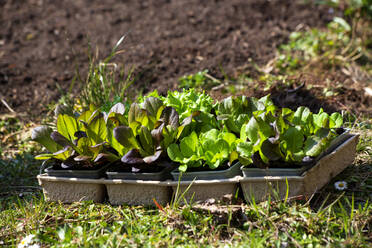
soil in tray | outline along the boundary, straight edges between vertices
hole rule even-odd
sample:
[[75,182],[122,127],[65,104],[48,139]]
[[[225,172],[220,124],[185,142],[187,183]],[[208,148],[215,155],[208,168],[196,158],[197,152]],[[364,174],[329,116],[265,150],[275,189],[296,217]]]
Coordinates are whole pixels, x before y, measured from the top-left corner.
[[53,170],[61,171],[68,170],[76,170],[85,171],[94,170],[98,170],[102,168],[108,164],[108,162],[104,162],[95,164],[93,165],[89,163],[80,161],[79,162],[75,161],[74,162],[73,164],[66,164],[60,161],[55,161],[49,168]]
[[199,167],[195,167],[187,168],[187,169],[186,173],[193,172],[206,172],[221,171],[229,169],[232,166],[229,166],[226,164],[220,166],[215,169],[210,169],[208,165],[201,166]]
[[120,161],[118,161],[110,166],[107,171],[110,172],[134,173],[139,173],[137,174],[144,173],[157,173],[163,171],[164,168],[169,168],[169,171],[170,170],[174,169],[174,165],[172,165],[169,161],[161,162],[157,163],[162,165],[153,164],[155,165],[147,164],[139,164],[133,165],[125,164]]

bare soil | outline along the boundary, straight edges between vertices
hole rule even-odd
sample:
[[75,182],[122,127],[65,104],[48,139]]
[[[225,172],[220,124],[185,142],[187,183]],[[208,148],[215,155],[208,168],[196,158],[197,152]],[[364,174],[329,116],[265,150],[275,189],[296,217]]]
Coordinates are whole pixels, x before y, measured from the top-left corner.
[[[231,76],[240,68],[253,61],[259,65],[264,65],[275,56],[276,48],[286,40],[290,32],[301,26],[323,27],[334,17],[327,7],[304,4],[300,1],[262,0],[178,0],[108,1],[69,0],[63,1],[41,0],[0,0],[0,95],[16,112],[25,112],[32,116],[38,116],[49,102],[58,100],[60,93],[56,84],[67,90],[75,73],[75,67],[79,66],[83,72],[88,66],[88,39],[93,48],[98,47],[101,58],[108,55],[111,49],[123,34],[129,33],[122,47],[126,52],[120,56],[120,62],[128,66],[135,65],[135,73],[138,79],[133,87],[146,91],[157,89],[163,93],[170,89],[176,88],[179,76],[207,69],[215,78],[223,78],[223,72]],[[287,91],[271,91],[279,102],[293,104],[305,104],[309,99],[319,105],[319,99],[310,92],[288,97]],[[358,106],[365,104],[364,100],[352,95],[341,100],[343,105]],[[340,109],[341,105],[337,102],[327,101],[331,109]],[[248,94],[263,94],[262,91],[247,88],[244,92]],[[0,103],[0,113],[8,112],[4,105]],[[319,85],[323,85],[322,78],[315,78]]]

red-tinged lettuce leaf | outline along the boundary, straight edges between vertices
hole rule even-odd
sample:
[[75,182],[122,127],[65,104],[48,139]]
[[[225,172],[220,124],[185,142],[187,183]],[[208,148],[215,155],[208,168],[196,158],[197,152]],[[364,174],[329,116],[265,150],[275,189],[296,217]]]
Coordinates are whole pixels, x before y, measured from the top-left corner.
[[137,149],[133,149],[131,150],[121,158],[121,160],[123,163],[130,164],[140,164],[144,163],[144,161],[139,152]]
[[51,138],[51,134],[53,131],[50,127],[44,126],[40,126],[35,128],[32,130],[31,138],[32,140],[37,142],[44,146],[48,151],[53,153],[61,149],[62,147]]
[[120,143],[120,144],[129,149],[131,148],[135,148],[138,149],[139,147],[139,146],[131,128],[126,126],[120,126],[115,128],[114,129],[113,131],[115,139]]
[[189,125],[192,121],[194,117],[199,116],[201,113],[201,111],[194,111],[192,114],[184,119],[181,124],[183,126]]
[[125,106],[124,104],[119,102],[120,103],[117,103],[113,106],[111,108],[108,114],[109,118],[112,113],[116,113],[122,115],[124,115],[125,111]]
[[145,152],[143,155],[145,156],[153,154],[154,150],[155,150],[154,147],[153,139],[151,133],[147,127],[146,126],[142,126],[140,131],[139,134],[139,139],[141,147]]
[[151,132],[151,135],[155,145],[156,146],[160,145],[160,144],[163,139],[163,129],[165,125],[163,122],[160,126],[155,129],[154,128]]
[[108,143],[104,141],[104,142],[94,145],[92,145],[88,147],[89,151],[93,153],[94,154],[94,158],[95,157],[104,150],[105,150],[105,145]]
[[127,148],[119,143],[114,137],[114,133],[113,131],[116,126],[115,125],[112,121],[108,120],[106,128],[107,128],[107,135],[108,133],[107,139],[109,143],[110,146],[117,151],[117,152],[120,156],[124,156],[131,148]]
[[163,111],[161,115],[160,120],[161,121],[167,126],[168,125],[172,126],[175,130],[176,129],[179,127],[179,116],[176,110],[172,107],[166,107]]
[[129,112],[128,113],[128,122],[130,126],[132,122],[137,122],[141,123],[142,126],[146,126],[149,124],[148,113],[145,109],[141,109],[140,105],[136,103],[133,103],[130,108]]
[[255,152],[251,157],[253,164],[259,168],[264,169],[268,168],[267,167],[267,165],[262,159],[259,152]]
[[49,154],[41,154],[35,157],[36,159],[41,160],[49,159],[51,158],[56,159],[62,161],[66,160],[67,159],[72,155],[73,151],[71,147],[66,147],[62,149],[53,153]]
[[76,132],[75,132],[74,136],[78,139],[83,137],[87,137],[87,136],[86,132],[82,131],[78,131]]
[[162,153],[162,150],[158,150],[160,151],[156,151],[153,155],[148,156],[144,158],[143,159],[144,162],[148,164],[150,164],[158,160],[160,157]]
[[191,128],[190,127],[194,118],[195,117],[199,116],[203,112],[199,111],[194,111],[192,114],[184,119],[181,124],[178,128],[176,139],[187,136],[190,132]]
[[116,155],[112,153],[99,153],[94,160],[95,163],[103,162],[105,161],[114,162],[120,159],[121,158]]
[[124,117],[125,111],[125,106],[124,104],[119,102],[120,103],[115,104],[110,110],[109,113],[104,116],[104,119],[106,123],[107,123],[109,119],[115,126],[124,125],[128,125],[126,118]]
[[93,144],[92,140],[86,137],[83,137],[77,140],[76,148],[75,146],[74,149],[79,155],[80,155],[92,157],[95,154],[91,151],[91,147]]
[[163,103],[159,98],[153,97],[149,97],[145,99],[144,103],[144,107],[152,117],[154,117],[156,120],[160,118],[160,116],[164,108],[165,107]]
[[63,147],[67,147],[69,146],[73,147],[74,146],[70,140],[69,140],[64,136],[58,132],[56,131],[52,131],[50,135],[51,139],[61,146]]
[[162,129],[162,134],[163,138],[160,144],[161,148],[165,150],[171,143],[175,142],[178,130],[173,128],[172,126],[168,125]]
[[134,121],[130,123],[129,126],[132,130],[134,136],[137,136],[139,133],[142,126],[142,124],[141,123],[137,121]]
[[86,161],[87,162],[91,161],[92,157],[91,156],[79,155],[75,157],[74,156],[74,160],[78,162]]

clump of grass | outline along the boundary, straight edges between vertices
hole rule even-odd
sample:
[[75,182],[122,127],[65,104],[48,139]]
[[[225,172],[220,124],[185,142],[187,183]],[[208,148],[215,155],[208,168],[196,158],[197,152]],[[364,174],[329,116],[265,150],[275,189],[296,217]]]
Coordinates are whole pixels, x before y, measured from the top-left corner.
[[83,81],[77,69],[77,78],[82,88],[78,98],[78,103],[80,103],[83,108],[87,108],[91,104],[100,107],[105,106],[115,101],[123,101],[126,97],[126,89],[132,84],[134,80],[132,73],[134,68],[132,68],[127,71],[124,65],[120,68],[112,60],[115,56],[124,52],[124,50],[117,50],[125,38],[124,34],[116,44],[109,55],[101,61],[98,60],[98,51],[95,56],[89,55],[89,67],[86,79]]
[[[128,68],[123,64],[114,63],[114,58],[121,54],[125,53],[125,50],[119,50],[120,45],[122,44],[126,36],[124,34],[119,40],[113,48],[108,56],[102,59],[100,59],[98,47],[94,55],[90,44],[88,41],[88,51],[89,63],[88,70],[85,76],[82,76],[79,67],[76,65],[76,73],[70,85],[69,89],[65,92],[57,83],[57,88],[59,89],[61,96],[57,104],[50,104],[49,109],[54,110],[56,105],[64,105],[64,111],[75,112],[82,112],[89,109],[90,104],[100,108],[104,111],[109,110],[116,102],[130,101],[132,96],[128,93],[127,89],[132,85],[135,80],[133,73],[134,71],[134,67]],[[72,92],[77,90],[74,88],[78,88],[78,92],[75,96]]]

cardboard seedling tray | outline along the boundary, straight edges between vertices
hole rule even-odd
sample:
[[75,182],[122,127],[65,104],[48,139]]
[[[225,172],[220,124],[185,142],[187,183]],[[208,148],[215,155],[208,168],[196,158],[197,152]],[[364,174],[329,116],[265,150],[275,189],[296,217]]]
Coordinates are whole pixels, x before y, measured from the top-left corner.
[[172,191],[171,187],[169,186],[167,182],[159,181],[130,180],[112,179],[113,180],[106,179],[104,183],[107,189],[108,197],[110,203],[114,205],[123,205],[121,204],[135,205],[154,206],[155,204],[154,200],[161,205],[165,205],[170,202]]
[[275,198],[284,199],[288,191],[288,197],[292,197],[302,195],[308,197],[328,183],[330,180],[341,172],[348,166],[352,164],[354,160],[356,152],[356,147],[359,135],[349,134],[343,142],[342,142],[326,155],[321,158],[314,166],[300,176],[274,176],[252,177],[241,177],[240,182],[244,196],[247,202],[254,200],[257,202],[267,200],[269,195]]
[[312,168],[305,172],[300,176],[279,176],[245,177],[238,176],[228,179],[201,180],[187,181],[154,181],[132,180],[110,179],[93,179],[58,177],[54,177],[43,174],[37,176],[40,185],[42,186],[45,197],[48,201],[60,201],[66,203],[85,200],[91,200],[95,202],[101,202],[105,199],[107,190],[108,198],[111,204],[116,205],[126,204],[131,205],[155,205],[153,198],[161,205],[165,205],[170,202],[172,194],[172,189],[175,193],[178,187],[178,196],[187,190],[184,195],[186,201],[204,201],[210,199],[220,200],[226,195],[235,195],[240,183],[244,196],[247,202],[252,200],[259,201],[267,200],[269,195],[283,199],[287,195],[290,197],[301,195],[310,196],[329,182],[334,177],[341,172],[354,161],[359,136],[354,134],[349,134],[345,140],[337,146],[328,154],[322,157]]
[[103,183],[103,179],[89,179],[81,178],[59,177],[49,176],[46,174],[42,174],[37,176],[40,186],[42,186],[44,195],[47,201],[60,201],[64,203],[69,203],[81,201],[91,201],[98,203],[103,202],[106,196],[106,191],[105,186]]

